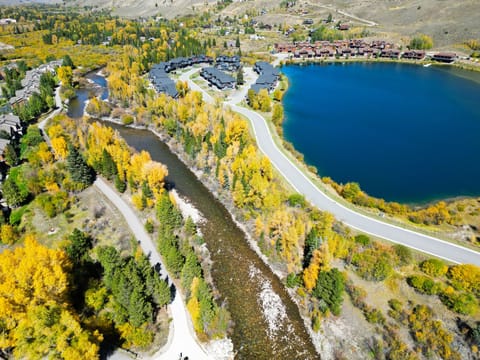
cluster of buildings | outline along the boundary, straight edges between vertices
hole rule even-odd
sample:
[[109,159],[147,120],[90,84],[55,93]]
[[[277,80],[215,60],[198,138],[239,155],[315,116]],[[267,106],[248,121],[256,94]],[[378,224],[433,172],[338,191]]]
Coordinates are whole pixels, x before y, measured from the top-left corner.
[[[295,58],[344,57],[375,57],[395,59],[403,58],[417,60],[422,60],[427,56],[424,50],[408,50],[403,52],[393,44],[382,40],[375,40],[367,43],[364,39],[353,39],[354,40],[321,41],[317,41],[313,43],[307,42],[300,42],[293,44],[275,44],[275,51],[282,53],[291,53]],[[432,56],[433,60],[451,63],[456,59],[456,54],[452,53],[439,53]]]
[[230,72],[238,71],[241,65],[240,62],[240,56],[236,55],[232,56],[228,56],[222,55],[217,57],[215,63],[215,67],[223,71],[232,71]]
[[198,56],[184,57],[178,57],[166,62],[161,62],[153,66],[150,71],[148,77],[156,91],[164,93],[173,98],[178,98],[178,93],[175,82],[169,77],[168,73],[175,70],[180,69],[197,64],[205,63],[209,64],[213,63],[213,59],[204,55],[196,55]]
[[14,141],[18,141],[21,137],[23,133],[23,127],[21,122],[18,116],[17,116],[10,113],[6,114],[0,114],[0,132],[2,133],[0,137],[0,154],[3,154],[6,147],[10,142]]
[[56,60],[50,62],[46,64],[43,64],[36,68],[26,72],[24,79],[21,80],[22,89],[17,90],[14,97],[10,98],[9,102],[11,106],[21,104],[29,100],[30,97],[35,93],[40,93],[40,78],[43,73],[49,72],[54,73],[57,67],[62,66],[62,60]]
[[[175,82],[169,77],[168,73],[175,70],[184,68],[198,64],[213,64],[214,60],[210,57],[203,55],[197,55],[189,57],[178,57],[166,62],[162,62],[153,66],[149,73],[149,79],[152,83],[156,91],[165,93],[173,98],[177,98],[178,94]],[[214,85],[220,89],[227,89],[234,88],[236,84],[236,80],[231,76],[221,71],[238,71],[241,65],[239,55],[229,56],[221,55],[216,58],[215,63],[215,67],[209,67],[201,70],[201,76],[207,80],[210,85]]]
[[236,80],[231,76],[227,74],[215,67],[206,67],[201,70],[200,75],[210,84],[208,85],[213,85],[217,87],[217,88],[221,90],[228,89],[234,89],[236,85]]
[[275,44],[275,52],[291,53],[295,58],[335,57],[340,57],[363,56],[367,57],[374,56],[378,56],[388,58],[398,58],[400,55],[400,50],[397,49],[394,44],[381,40],[375,40],[371,42],[367,42],[362,39],[355,39],[351,40],[337,40],[332,42],[328,41],[317,41],[313,43],[307,42],[300,42],[293,44]]
[[279,70],[267,62],[256,62],[253,68],[255,72],[259,74],[259,76],[256,81],[251,87],[250,89],[254,91],[254,92],[258,94],[260,90],[265,89],[269,92],[274,90],[278,81],[280,74]]

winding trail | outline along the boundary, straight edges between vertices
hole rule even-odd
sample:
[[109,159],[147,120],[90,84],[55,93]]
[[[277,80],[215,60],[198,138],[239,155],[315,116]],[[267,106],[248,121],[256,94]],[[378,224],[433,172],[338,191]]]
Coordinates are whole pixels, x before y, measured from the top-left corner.
[[[239,102],[243,100],[242,96],[234,95],[230,101],[225,103],[225,106],[230,106],[232,110],[248,118],[252,126],[256,141],[260,149],[270,160],[275,167],[297,192],[304,195],[307,200],[320,209],[331,213],[339,220],[351,227],[371,235],[385,239],[454,263],[468,263],[480,266],[480,253],[476,251],[445,241],[423,234],[378,220],[359,213],[342,205],[322,191],[289,159],[283,154],[274,141],[266,120],[256,112],[238,105]],[[192,81],[190,76],[199,69],[192,69],[181,76],[182,81],[188,81],[191,89],[202,92],[205,101],[213,103],[214,99],[199,86]],[[245,93],[245,89],[241,93]]]
[[[181,352],[183,356],[188,356],[189,359],[208,360],[209,358],[196,340],[190,319],[178,288],[176,288],[176,293],[173,301],[169,306],[172,319],[169,335],[169,339],[167,345],[156,353],[151,359],[177,360]],[[135,236],[144,253],[148,256],[153,267],[156,263],[161,263],[160,276],[171,283],[160,256],[151,238],[146,231],[142,223],[128,204],[102,179],[98,177],[94,184],[122,214],[131,230]]]
[[[151,359],[166,360],[177,360],[180,356],[187,357],[192,360],[207,360],[212,359],[205,352],[198,342],[189,316],[186,307],[179,289],[175,286],[175,295],[173,300],[168,306],[171,318],[169,336],[167,344],[151,357]],[[98,176],[93,185],[103,193],[108,200],[117,208],[124,218],[145,254],[147,255],[152,266],[160,263],[160,276],[167,281],[169,285],[173,284],[168,274],[160,256],[151,238],[145,229],[143,224],[129,205],[101,178]],[[44,138],[49,146],[51,145],[50,138],[44,129],[48,121],[55,116],[59,114],[64,110],[60,95],[60,86],[55,91],[55,99],[57,107],[37,125],[42,131]],[[116,360],[121,360],[131,358],[128,354],[120,351],[116,351],[108,358]]]

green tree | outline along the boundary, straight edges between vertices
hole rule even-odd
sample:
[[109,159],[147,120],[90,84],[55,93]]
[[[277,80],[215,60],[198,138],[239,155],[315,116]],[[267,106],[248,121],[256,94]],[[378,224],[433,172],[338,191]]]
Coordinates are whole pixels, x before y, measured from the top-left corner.
[[433,46],[433,41],[431,37],[427,35],[423,34],[420,34],[411,39],[411,40],[409,45],[410,49],[416,49],[427,50],[432,48]]
[[167,192],[164,192],[158,200],[157,205],[157,216],[160,222],[160,226],[165,229],[168,228],[172,230],[180,226],[182,222],[182,217],[180,212],[174,205],[171,201],[169,196]]
[[237,84],[239,85],[243,85],[244,83],[244,78],[243,69],[241,66],[238,70],[237,75]]
[[92,238],[87,234],[76,228],[75,228],[69,238],[70,243],[65,247],[65,251],[74,264],[80,264],[90,260],[89,251],[92,247]]
[[[343,275],[335,267],[329,271],[319,271],[316,287],[313,289],[312,294],[324,303],[329,310],[335,315],[339,315],[341,311],[341,307],[343,300],[343,293],[345,288]],[[324,311],[327,309],[320,309]]]
[[110,180],[116,175],[117,175],[117,166],[109,152],[105,149],[103,149],[102,156],[101,164],[101,168],[100,170],[102,175],[103,175]]
[[67,66],[73,69],[75,69],[75,66],[70,56],[68,54],[64,56],[62,60],[62,66]]
[[16,149],[15,148],[11,143],[8,143],[5,148],[4,153],[5,162],[10,166],[13,167],[13,166],[17,166],[19,162],[19,160]]
[[77,183],[81,184],[86,187],[92,184],[95,179],[95,175],[93,170],[85,161],[82,156],[78,151],[73,145],[69,144],[68,149],[68,154],[66,159],[67,163],[67,169],[69,172],[73,181]]
[[8,177],[3,184],[2,191],[3,195],[7,202],[10,206],[15,207],[22,205],[28,198],[29,195],[27,191],[20,188],[12,177]]

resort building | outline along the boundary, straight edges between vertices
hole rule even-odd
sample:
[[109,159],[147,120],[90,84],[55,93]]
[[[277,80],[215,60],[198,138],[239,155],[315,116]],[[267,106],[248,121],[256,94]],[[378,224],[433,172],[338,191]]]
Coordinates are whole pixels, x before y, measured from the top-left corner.
[[176,84],[168,75],[166,69],[169,65],[168,66],[166,62],[162,62],[153,66],[149,73],[149,78],[155,90],[160,93],[164,93],[173,98],[178,98],[178,92],[176,88]]
[[409,50],[411,51],[406,51],[402,54],[402,58],[409,59],[418,60],[422,60],[424,59],[426,55],[425,51],[421,50]]
[[266,62],[257,62],[254,66],[254,71],[259,74],[259,76],[256,81],[251,87],[250,89],[257,93],[262,89],[266,89],[270,92],[274,90],[278,81],[280,74],[279,70],[271,65],[270,63]]
[[215,63],[215,67],[220,70],[225,71],[230,71],[232,72],[237,71],[240,67],[240,57],[237,55],[233,56],[229,56],[221,55],[216,58]]
[[439,62],[452,63],[456,60],[457,57],[455,53],[445,52],[439,52],[441,53],[434,54],[432,58],[432,60],[439,61]]
[[217,87],[217,88],[221,90],[226,89],[231,89],[235,88],[236,84],[236,80],[231,76],[223,72],[216,68],[212,67],[206,67],[201,70],[200,75],[210,84],[208,85],[213,85]]
[[33,93],[38,93],[40,90],[40,78],[43,73],[49,72],[54,73],[56,68],[62,65],[62,60],[55,60],[31,70],[27,71],[23,80],[21,81],[22,89],[16,91],[15,95],[9,101],[10,105],[14,106],[15,105],[21,104],[29,100]]
[[156,91],[164,93],[173,98],[178,98],[178,92],[176,88],[176,83],[169,77],[168,73],[175,70],[198,64],[204,63],[209,64],[213,63],[213,58],[203,55],[196,55],[189,57],[179,57],[166,62],[162,62],[153,66],[149,73],[148,77]]

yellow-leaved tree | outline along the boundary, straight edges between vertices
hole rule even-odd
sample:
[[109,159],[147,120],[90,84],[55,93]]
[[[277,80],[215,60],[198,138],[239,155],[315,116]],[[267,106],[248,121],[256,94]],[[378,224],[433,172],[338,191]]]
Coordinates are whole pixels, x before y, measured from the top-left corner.
[[49,249],[39,244],[32,235],[28,235],[25,240],[25,245],[14,250],[5,250],[0,256],[0,323],[2,327],[0,334],[0,349],[7,353],[12,351],[15,358],[39,359],[44,358],[85,359],[98,359],[99,344],[102,340],[102,335],[96,331],[91,332],[82,328],[78,315],[74,311],[70,303],[69,294],[71,263],[64,251]]

